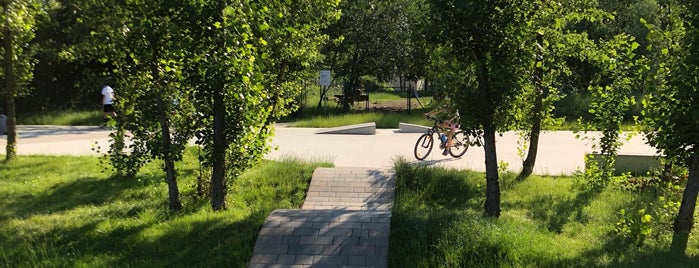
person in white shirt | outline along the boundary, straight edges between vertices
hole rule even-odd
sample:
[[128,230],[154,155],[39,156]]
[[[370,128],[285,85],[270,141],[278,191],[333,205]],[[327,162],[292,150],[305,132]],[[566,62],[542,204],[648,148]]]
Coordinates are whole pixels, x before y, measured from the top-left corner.
[[112,118],[116,117],[116,114],[114,110],[113,103],[115,98],[114,97],[114,91],[110,86],[106,85],[101,90],[104,119],[105,126],[106,126],[110,118]]

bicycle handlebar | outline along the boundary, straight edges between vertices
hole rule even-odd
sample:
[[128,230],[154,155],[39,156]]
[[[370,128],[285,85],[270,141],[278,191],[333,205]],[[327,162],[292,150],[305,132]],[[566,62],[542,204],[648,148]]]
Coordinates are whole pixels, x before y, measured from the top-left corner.
[[433,121],[434,121],[435,124],[444,122],[444,120],[439,119],[433,116],[427,115],[425,115],[425,118],[429,119]]

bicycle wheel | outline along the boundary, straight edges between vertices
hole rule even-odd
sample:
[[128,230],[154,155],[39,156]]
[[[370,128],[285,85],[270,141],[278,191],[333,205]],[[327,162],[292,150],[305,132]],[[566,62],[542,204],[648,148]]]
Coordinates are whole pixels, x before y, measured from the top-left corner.
[[449,149],[449,154],[453,157],[457,158],[463,156],[467,150],[469,146],[470,142],[469,141],[469,136],[463,131],[459,131],[455,133],[454,133],[452,137],[452,145]]
[[420,136],[415,145],[414,151],[414,155],[416,159],[420,160],[424,160],[430,153],[433,147],[434,143],[433,135],[429,134],[422,134],[424,135]]

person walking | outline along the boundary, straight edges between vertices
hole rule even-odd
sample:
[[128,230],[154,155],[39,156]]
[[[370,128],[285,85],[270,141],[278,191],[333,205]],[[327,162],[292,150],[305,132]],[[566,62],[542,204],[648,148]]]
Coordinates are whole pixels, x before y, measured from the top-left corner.
[[113,105],[115,97],[114,96],[114,91],[109,85],[105,85],[102,89],[101,91],[102,99],[102,103],[104,115],[104,126],[106,127],[108,124],[109,120],[116,117],[117,115],[114,109]]

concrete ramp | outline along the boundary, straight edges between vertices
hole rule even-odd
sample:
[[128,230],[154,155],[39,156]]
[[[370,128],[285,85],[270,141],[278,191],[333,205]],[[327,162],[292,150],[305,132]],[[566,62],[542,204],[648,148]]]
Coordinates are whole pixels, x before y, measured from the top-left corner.
[[376,122],[372,122],[368,123],[353,125],[344,126],[333,128],[323,129],[316,132],[316,134],[335,134],[358,135],[376,135]]
[[399,125],[399,129],[401,133],[426,133],[429,128],[430,130],[430,127],[424,126],[422,125],[412,124],[400,122]]
[[388,254],[391,214],[396,179],[394,171],[385,169],[353,168],[319,168],[314,171],[304,204],[300,210],[275,210],[268,216],[259,233],[248,268],[291,267],[367,267],[384,268],[388,267]]

